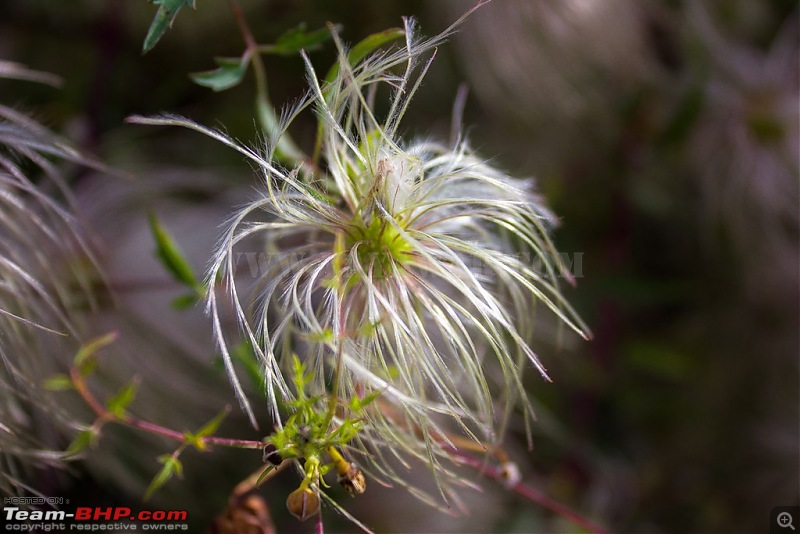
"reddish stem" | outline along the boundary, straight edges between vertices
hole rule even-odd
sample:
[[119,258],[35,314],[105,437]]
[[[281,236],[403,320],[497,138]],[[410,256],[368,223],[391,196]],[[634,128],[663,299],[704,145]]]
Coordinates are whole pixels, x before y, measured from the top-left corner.
[[[567,519],[594,534],[607,534],[608,531],[565,506],[557,502],[538,490],[521,482],[508,487],[521,496],[550,510],[558,515]],[[502,483],[504,479],[502,470],[494,465],[486,464],[483,460],[464,454],[457,450],[451,450],[450,453],[461,462],[485,474],[494,480]]]
[[317,515],[315,534],[324,534],[324,527],[323,523],[322,512],[320,511]]
[[235,0],[229,0],[229,4],[235,19],[239,27],[248,50],[250,53],[257,52],[258,46],[238,4]]
[[[70,377],[76,391],[97,416],[100,421],[108,421],[121,423],[150,433],[160,435],[184,443],[186,439],[186,434],[166,427],[126,415],[121,417],[111,413],[101,404],[89,389],[84,378],[74,366],[70,371]],[[258,449],[264,446],[263,442],[259,441],[217,437],[213,436],[204,436],[197,440],[203,445],[215,445],[239,448]]]

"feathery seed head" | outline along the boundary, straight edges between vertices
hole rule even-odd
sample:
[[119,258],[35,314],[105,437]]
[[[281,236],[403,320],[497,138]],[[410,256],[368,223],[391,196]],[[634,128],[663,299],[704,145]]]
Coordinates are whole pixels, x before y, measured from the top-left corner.
[[[234,390],[255,423],[253,412],[232,364],[218,294],[224,283],[241,328],[264,367],[268,406],[279,427],[277,437],[295,435],[300,419],[316,421],[304,441],[321,448],[332,439],[360,459],[366,473],[408,487],[391,462],[410,458],[429,464],[444,498],[450,483],[464,482],[442,463],[453,446],[448,434],[454,429],[488,448],[498,443],[515,405],[533,415],[521,379],[524,368],[532,364],[545,377],[545,370],[529,344],[536,305],[543,304],[571,328],[585,336],[586,330],[559,292],[559,276],[568,276],[547,233],[555,221],[527,182],[513,179],[475,154],[463,139],[452,146],[427,140],[406,142],[398,136],[399,125],[435,54],[435,49],[461,21],[431,39],[417,39],[411,19],[405,21],[406,42],[403,48],[379,51],[352,65],[346,48],[332,29],[339,56],[333,75],[322,81],[304,54],[311,91],[295,110],[284,115],[286,122],[263,154],[243,146],[224,135],[179,118],[141,119],[137,122],[179,125],[200,131],[239,151],[258,166],[264,176],[262,194],[230,220],[208,272],[208,307]],[[297,113],[313,104],[320,122],[321,165],[301,164],[289,173],[273,161],[277,140]],[[237,249],[256,238],[267,255],[256,284],[248,288],[236,271]],[[376,117],[374,102],[389,86],[389,112],[383,120]],[[296,353],[311,372],[298,383]],[[282,429],[281,410],[285,405],[294,413]],[[288,437],[281,455],[292,457],[294,442]],[[355,429],[345,441],[337,428]],[[242,291],[250,292],[251,309],[243,302]]]

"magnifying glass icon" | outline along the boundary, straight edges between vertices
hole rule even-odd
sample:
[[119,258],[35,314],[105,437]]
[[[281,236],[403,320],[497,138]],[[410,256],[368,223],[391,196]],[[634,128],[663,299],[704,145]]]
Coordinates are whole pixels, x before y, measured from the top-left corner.
[[777,517],[777,522],[780,527],[785,528],[787,527],[794,531],[795,531],[795,527],[794,527],[792,522],[793,520],[792,515],[788,512],[781,512]]

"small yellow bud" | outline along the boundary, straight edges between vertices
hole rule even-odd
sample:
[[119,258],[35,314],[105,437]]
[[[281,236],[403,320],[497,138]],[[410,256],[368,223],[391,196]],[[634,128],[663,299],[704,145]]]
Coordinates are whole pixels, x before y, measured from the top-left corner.
[[287,499],[286,504],[289,511],[302,522],[315,515],[319,512],[320,504],[320,499],[316,492],[308,488],[301,487],[292,492]]

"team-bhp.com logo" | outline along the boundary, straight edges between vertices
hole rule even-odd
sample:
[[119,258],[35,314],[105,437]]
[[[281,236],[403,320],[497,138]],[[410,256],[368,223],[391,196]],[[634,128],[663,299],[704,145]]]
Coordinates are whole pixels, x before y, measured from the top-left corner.
[[77,507],[73,513],[62,510],[25,510],[15,506],[4,506],[3,515],[5,522],[5,530],[27,532],[42,532],[75,530],[98,531],[118,531],[159,530],[163,531],[188,530],[186,510],[146,510],[134,512],[129,507]]

